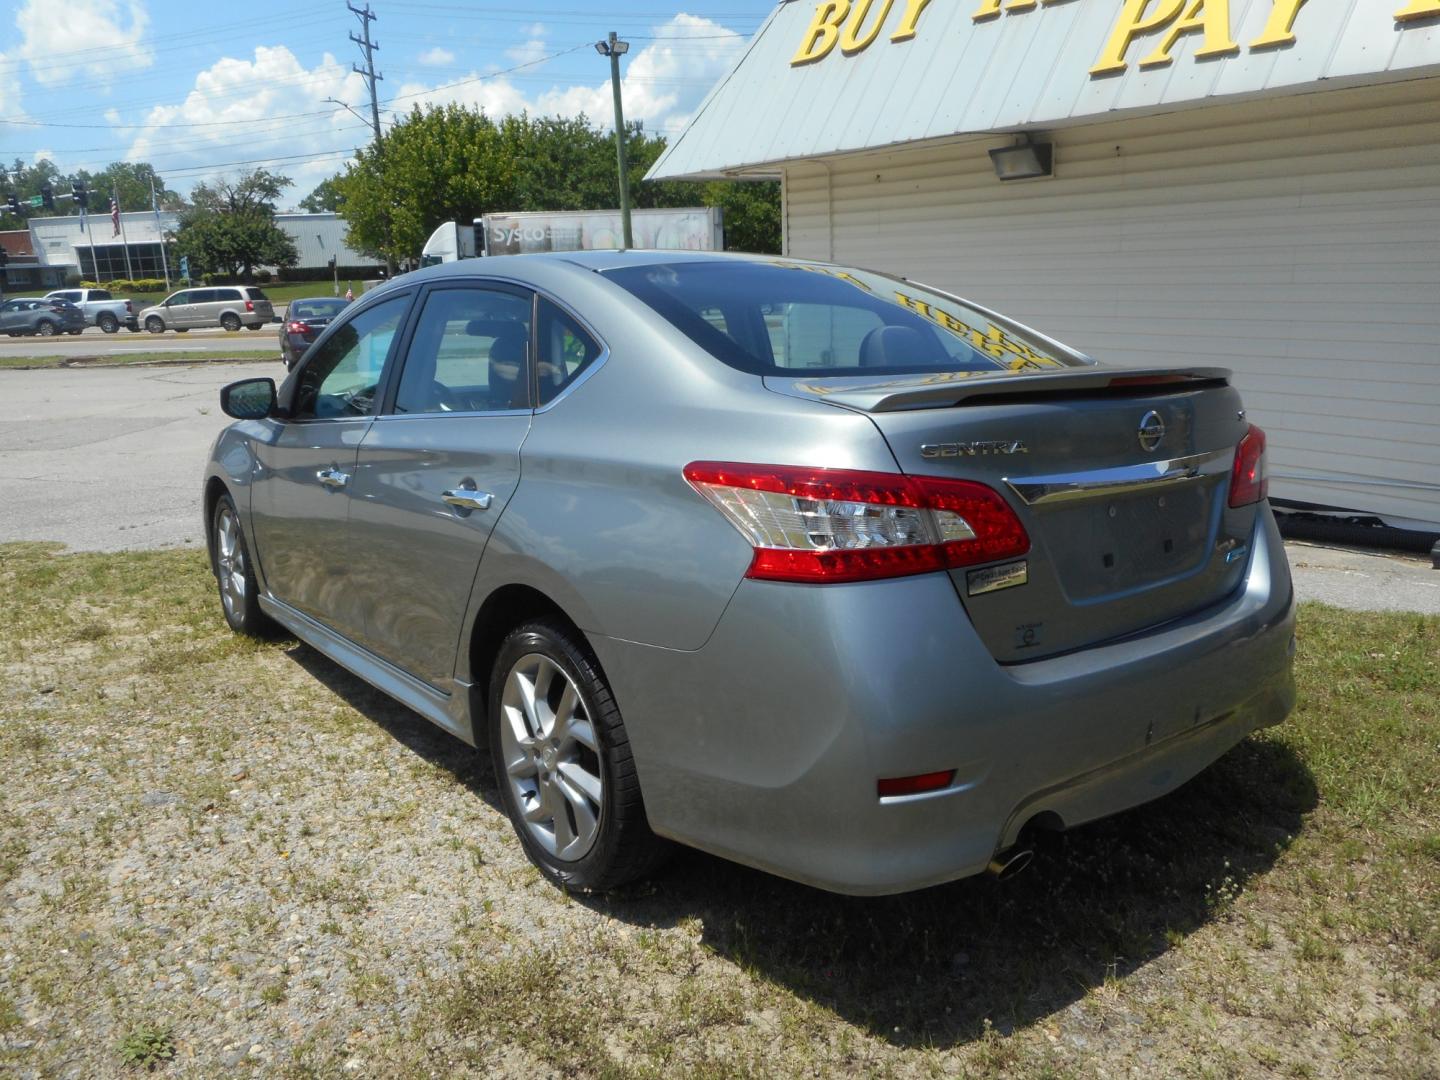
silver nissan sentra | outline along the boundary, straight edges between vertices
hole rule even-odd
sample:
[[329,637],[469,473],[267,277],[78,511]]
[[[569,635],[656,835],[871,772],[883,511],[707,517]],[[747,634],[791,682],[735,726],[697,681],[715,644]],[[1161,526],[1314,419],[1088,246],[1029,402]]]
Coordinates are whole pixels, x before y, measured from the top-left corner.
[[529,857],[556,884],[605,890],[651,871],[673,840],[835,892],[888,894],[1024,863],[1034,830],[1065,828],[1150,801],[1184,783],[1255,729],[1280,722],[1292,706],[1293,600],[1288,567],[1266,498],[1265,445],[1223,369],[1108,368],[997,313],[900,277],[780,258],[663,252],[591,252],[476,259],[409,273],[352,304],[310,347],[282,385],[250,378],[224,388],[221,407],[238,420],[219,436],[206,470],[203,513],[225,618],[241,633],[281,627],[469,744],[488,745],[504,804]]

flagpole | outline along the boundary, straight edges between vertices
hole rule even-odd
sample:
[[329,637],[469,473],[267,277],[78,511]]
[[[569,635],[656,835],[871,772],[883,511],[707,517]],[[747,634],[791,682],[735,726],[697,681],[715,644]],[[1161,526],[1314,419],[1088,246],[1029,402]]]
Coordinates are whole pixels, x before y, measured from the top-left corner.
[[128,247],[128,239],[126,235],[123,220],[123,213],[118,200],[118,185],[113,190],[114,212],[114,220],[118,223],[123,246],[127,271],[127,278],[133,282],[134,278]]
[[168,270],[168,258],[166,252],[165,238],[158,207],[158,201],[155,190],[153,175],[150,182],[152,201],[152,208],[154,212],[162,257],[162,263],[167,293],[170,289],[170,282]]
[[98,262],[90,226],[89,215],[86,208],[81,206],[81,224],[90,248],[92,263],[92,271],[95,283],[100,284],[100,274],[98,266]]

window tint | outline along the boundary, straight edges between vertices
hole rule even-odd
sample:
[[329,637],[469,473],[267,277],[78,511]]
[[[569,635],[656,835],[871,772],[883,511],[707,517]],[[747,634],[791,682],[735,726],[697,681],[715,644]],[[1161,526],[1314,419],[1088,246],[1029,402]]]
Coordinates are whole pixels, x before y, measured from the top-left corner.
[[296,301],[289,304],[288,313],[291,319],[333,318],[339,315],[347,305],[346,301],[340,299],[334,300],[321,299]]
[[[89,299],[93,301],[107,301],[112,299],[111,292],[104,290],[90,290],[89,295]],[[79,300],[78,294],[70,299]]]
[[367,416],[374,412],[376,395],[393,339],[408,308],[410,296],[400,295],[368,308],[341,326],[310,354],[301,374],[296,396],[295,415],[297,419],[322,419]]
[[77,301],[81,295],[77,292],[65,291],[59,291],[48,295],[52,298],[61,299],[69,301]]
[[197,304],[214,302],[217,298],[217,294],[218,290],[212,289],[202,289],[198,290],[192,290],[188,295],[186,303]]
[[261,301],[268,300],[267,296],[260,288],[250,287],[243,290],[245,298],[255,301]]
[[572,317],[543,296],[539,301],[539,316],[537,340],[539,406],[543,406],[553,399],[600,356],[602,348]]
[[190,291],[182,291],[174,294],[162,303],[169,305],[176,305],[185,304],[191,302],[189,298],[193,293]]
[[529,408],[529,347],[531,303],[529,296],[480,288],[434,290],[426,301],[408,351],[395,402],[396,413],[469,412]]
[[988,314],[904,280],[857,269],[787,262],[695,262],[616,268],[604,274],[639,298],[702,348],[729,365],[756,374],[795,375],[849,375],[1045,369],[1077,363]]
[[230,302],[243,299],[240,290],[232,288],[219,289],[211,290],[212,294],[211,300],[218,302]]

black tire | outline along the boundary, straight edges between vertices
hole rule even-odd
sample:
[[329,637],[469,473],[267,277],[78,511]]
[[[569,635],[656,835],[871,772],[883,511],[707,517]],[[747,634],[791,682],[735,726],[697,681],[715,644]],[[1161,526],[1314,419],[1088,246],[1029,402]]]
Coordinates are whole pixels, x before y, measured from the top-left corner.
[[165,330],[165,325],[162,319],[157,316],[151,316],[146,319],[144,329],[151,334],[162,334]]
[[102,313],[97,320],[97,324],[102,331],[107,334],[113,334],[117,332],[120,325],[118,319],[113,314],[107,313]]
[[35,333],[44,337],[52,337],[57,335],[58,329],[54,322],[47,320],[41,320],[37,325]]
[[252,331],[257,331],[261,329],[264,324],[260,323],[255,324],[251,325],[247,328]]
[[174,331],[178,334],[188,333],[189,328],[181,328],[177,327]]
[[[670,847],[650,830],[624,722],[595,656],[579,634],[558,618],[544,618],[523,624],[510,633],[500,647],[491,674],[488,708],[488,732],[492,763],[502,802],[528,857],[551,883],[567,890],[585,892],[609,890],[644,877],[659,867]],[[595,759],[602,785],[598,826],[593,843],[582,856],[572,861],[558,858],[540,845],[522,814],[514,784],[506,770],[501,725],[508,723],[502,705],[506,683],[513,669],[537,653],[559,667],[573,683],[598,744]]]
[[226,312],[221,318],[221,325],[224,330],[232,333],[241,330],[241,322],[238,316],[232,312]]
[[[210,533],[210,556],[212,571],[216,578],[223,614],[227,623],[235,632],[254,637],[266,638],[274,635],[276,625],[259,607],[259,588],[238,513],[231,496],[226,492],[215,504]],[[227,515],[233,523],[233,546],[226,545]],[[240,588],[234,589],[232,584],[238,581]]]

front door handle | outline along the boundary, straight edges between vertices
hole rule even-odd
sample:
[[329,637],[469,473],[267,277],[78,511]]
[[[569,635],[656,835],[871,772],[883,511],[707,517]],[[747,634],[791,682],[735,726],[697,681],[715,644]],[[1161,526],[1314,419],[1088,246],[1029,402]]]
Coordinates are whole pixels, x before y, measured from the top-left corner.
[[350,476],[333,468],[317,471],[316,476],[322,485],[334,489],[344,488],[348,483]]
[[488,510],[492,502],[492,494],[488,492],[482,492],[472,489],[461,488],[443,491],[442,500],[450,506],[466,510]]

